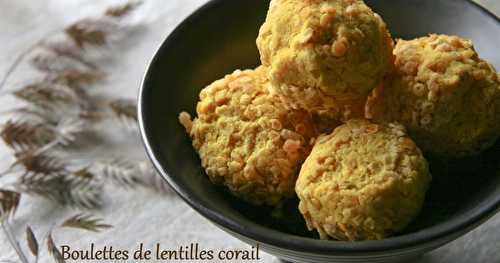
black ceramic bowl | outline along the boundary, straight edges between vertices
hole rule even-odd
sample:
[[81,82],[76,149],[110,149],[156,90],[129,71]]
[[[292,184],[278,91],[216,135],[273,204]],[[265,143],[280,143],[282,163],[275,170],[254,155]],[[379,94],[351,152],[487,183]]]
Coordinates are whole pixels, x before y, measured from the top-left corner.
[[[385,262],[411,258],[440,246],[466,233],[493,215],[500,208],[500,176],[495,175],[499,169],[500,143],[480,156],[459,160],[429,160],[434,179],[421,216],[404,232],[397,236],[379,241],[347,242],[317,240],[316,233],[308,231],[296,207],[297,200],[289,201],[286,219],[278,220],[269,216],[271,209],[252,207],[237,200],[221,189],[212,185],[204,174],[199,158],[191,146],[189,138],[177,120],[178,113],[184,110],[194,113],[199,91],[208,84],[237,69],[253,68],[260,62],[255,40],[260,26],[264,20],[268,4],[266,0],[214,0],[202,7],[182,23],[164,42],[157,52],[146,73],[139,98],[139,115],[142,135],[148,153],[158,171],[190,206],[218,226],[240,239],[253,245],[259,243],[262,249],[283,259],[295,262]],[[372,0],[367,3],[384,18],[395,38],[411,38],[425,35],[432,32],[458,35],[473,39],[479,53],[498,67],[500,66],[500,23],[498,18],[471,2],[464,0]]]

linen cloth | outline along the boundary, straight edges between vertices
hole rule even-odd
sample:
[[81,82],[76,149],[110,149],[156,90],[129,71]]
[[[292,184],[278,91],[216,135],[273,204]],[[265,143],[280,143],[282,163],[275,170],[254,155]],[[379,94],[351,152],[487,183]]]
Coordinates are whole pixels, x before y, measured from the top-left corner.
[[[162,195],[145,190],[124,190],[112,188],[108,190],[105,208],[95,213],[115,227],[97,234],[68,229],[54,231],[54,240],[59,245],[69,245],[73,249],[89,249],[90,244],[94,243],[96,247],[111,246],[120,249],[134,250],[141,242],[145,247],[152,248],[159,242],[165,248],[171,248],[192,243],[199,243],[204,249],[247,249],[251,247],[230,236],[200,216],[174,194]],[[98,15],[109,6],[124,2],[116,0],[46,0],[42,1],[24,0],[0,0],[0,77],[4,74],[20,53],[51,32],[58,30],[81,18]],[[111,67],[109,85],[110,92],[118,92],[134,99],[147,64],[158,46],[175,27],[180,22],[207,0],[146,0],[132,19],[143,26],[134,35],[110,48],[119,53]],[[419,262],[441,263],[500,262],[500,213],[475,230],[461,238],[414,261]],[[63,209],[39,198],[27,197],[23,199],[12,226],[23,247],[27,252],[24,235],[25,225],[30,224],[38,236],[43,236],[48,229],[75,212],[68,209]],[[17,256],[0,232],[0,260],[17,260]],[[500,14],[500,0],[479,0],[479,2],[497,14]],[[9,156],[3,148],[0,154],[0,169],[9,164]],[[130,151],[136,151],[140,155],[145,154],[138,141],[130,144]],[[261,262],[279,262],[279,260],[265,253],[261,253]],[[40,262],[53,262],[43,246]],[[105,153],[107,147],[105,143],[97,152]]]

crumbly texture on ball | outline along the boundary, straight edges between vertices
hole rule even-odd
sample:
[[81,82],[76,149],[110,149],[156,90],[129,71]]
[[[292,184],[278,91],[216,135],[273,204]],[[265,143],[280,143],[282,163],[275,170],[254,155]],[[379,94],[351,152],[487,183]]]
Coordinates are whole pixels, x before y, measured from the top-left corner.
[[213,183],[226,186],[233,194],[253,204],[260,205],[277,205],[284,199],[294,195],[294,187],[300,166],[310,151],[313,139],[316,134],[311,115],[305,111],[288,109],[279,99],[269,93],[268,88],[267,71],[264,67],[260,67],[255,70],[236,71],[222,79],[215,82],[201,91],[197,111],[198,117],[191,122],[189,114],[183,112],[179,116],[179,121],[186,129],[192,138],[194,147],[198,152],[206,172]]
[[499,76],[493,66],[480,58],[474,49],[471,41],[454,36],[440,35],[429,36],[408,41],[399,40],[395,48],[396,63],[396,71],[393,77],[382,87],[375,90],[367,102],[366,109],[367,116],[376,120],[395,121],[403,123],[422,150],[436,155],[450,157],[459,157],[475,154],[492,145],[500,134],[500,87]]
[[374,124],[365,120],[352,120],[340,126],[330,135],[319,137],[310,155],[303,165],[296,186],[296,191],[300,199],[299,209],[311,230],[316,229],[322,239],[351,240],[376,240],[385,238],[405,228],[418,215],[431,179],[427,162],[416,145],[406,134],[404,127],[398,124]]
[[309,112],[322,117],[323,119],[327,118],[331,120],[344,122],[350,119],[364,117],[365,111],[366,98],[346,99],[338,100],[326,94],[319,89],[310,87],[301,89],[294,86],[276,86],[271,84],[269,87],[270,92],[281,100],[288,108],[295,109],[303,109]]
[[383,20],[360,0],[272,0],[269,9],[265,23],[261,27],[257,42],[261,57],[262,64],[270,67],[270,79],[274,89],[292,104],[310,111],[328,110],[341,111],[356,111],[356,107],[350,106],[364,100],[371,90],[380,84],[385,74],[391,71],[393,62],[392,50],[393,42]]

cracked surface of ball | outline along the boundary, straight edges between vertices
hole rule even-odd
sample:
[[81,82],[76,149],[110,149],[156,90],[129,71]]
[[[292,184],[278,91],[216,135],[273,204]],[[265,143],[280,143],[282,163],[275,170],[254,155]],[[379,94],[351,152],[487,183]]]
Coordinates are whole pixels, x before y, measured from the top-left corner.
[[284,199],[294,195],[294,185],[301,165],[310,151],[312,139],[316,134],[311,115],[303,110],[290,110],[276,97],[270,94],[267,87],[268,81],[265,67],[260,67],[254,70],[236,71],[222,79],[214,82],[199,93],[200,100],[197,106],[197,118],[192,121],[187,113],[181,113],[179,119],[192,138],[194,148],[198,151],[203,167],[212,182],[226,187],[235,195],[253,204],[260,205],[277,205]]
[[374,91],[367,104],[366,111],[368,117],[376,120],[397,121],[405,125],[411,135],[423,151],[446,157],[461,157],[475,154],[492,145],[500,134],[500,85],[499,76],[493,66],[479,57],[473,46],[472,42],[455,36],[438,35],[429,36],[408,41],[400,40],[395,47],[396,65],[396,72],[390,81]]
[[261,27],[257,41],[262,63],[270,68],[269,75],[274,91],[293,106],[315,112],[327,111],[338,112],[339,116],[356,116],[370,91],[380,84],[384,76],[392,69],[393,59],[392,50],[393,46],[391,37],[382,19],[360,0],[271,0],[269,9],[265,23]]
[[350,120],[344,125],[338,127],[329,135],[319,137],[311,153],[303,165],[296,186],[296,191],[300,200],[299,209],[306,221],[309,229],[318,231],[322,239],[351,240],[376,240],[388,237],[404,229],[418,214],[423,203],[431,179],[427,162],[416,145],[406,134],[404,127],[398,124],[375,124],[365,120]]

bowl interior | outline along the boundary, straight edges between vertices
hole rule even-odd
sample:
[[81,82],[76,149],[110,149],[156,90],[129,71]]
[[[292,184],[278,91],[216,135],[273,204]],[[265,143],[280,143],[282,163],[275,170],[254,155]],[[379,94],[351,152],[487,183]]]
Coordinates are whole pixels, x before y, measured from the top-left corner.
[[[265,16],[269,1],[261,0],[215,0],[204,6],[178,27],[161,47],[151,65],[144,81],[140,104],[144,138],[151,156],[157,167],[182,196],[202,214],[234,231],[244,234],[249,232],[283,233],[282,237],[291,241],[314,242],[310,237],[317,237],[316,233],[308,231],[297,209],[297,200],[291,200],[284,209],[287,216],[279,220],[271,216],[270,208],[250,206],[234,198],[219,187],[213,186],[206,177],[196,153],[191,146],[190,140],[177,120],[178,113],[185,110],[194,116],[199,91],[208,84],[237,69],[253,68],[259,64],[259,55],[254,42]],[[423,210],[417,220],[394,240],[408,238],[417,233],[421,234],[433,227],[437,231],[446,231],[451,221],[458,224],[492,206],[500,195],[500,176],[496,176],[499,169],[500,143],[479,156],[458,160],[442,160],[429,158],[432,173],[434,179]],[[500,28],[498,20],[477,6],[467,1],[449,0],[410,0],[404,1],[374,0],[367,3],[384,18],[395,38],[411,38],[425,35],[432,32],[454,34],[473,39],[476,48],[483,57],[500,68],[500,53],[496,51],[500,40]]]

